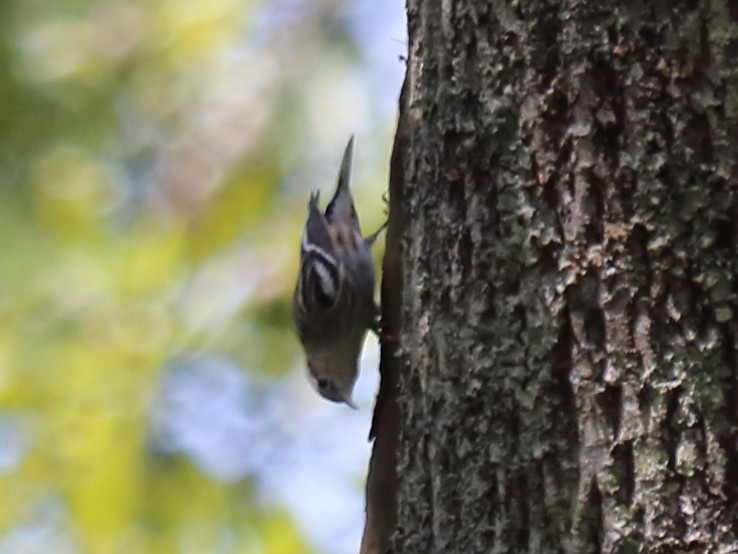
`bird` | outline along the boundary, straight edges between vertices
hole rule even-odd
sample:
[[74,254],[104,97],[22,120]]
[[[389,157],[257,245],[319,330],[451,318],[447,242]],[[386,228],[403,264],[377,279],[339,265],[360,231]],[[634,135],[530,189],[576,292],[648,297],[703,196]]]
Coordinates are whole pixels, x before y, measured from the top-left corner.
[[363,236],[350,189],[350,176],[353,154],[354,136],[351,136],[344,151],[335,192],[325,211],[321,213],[319,192],[311,193],[308,204],[308,216],[301,237],[300,266],[293,298],[293,319],[297,334],[305,352],[309,380],[316,391],[325,399],[357,408],[353,398],[353,390],[358,374],[358,363],[366,334],[371,328],[379,334],[379,308],[374,298],[375,278],[371,249],[387,223],[370,235]]

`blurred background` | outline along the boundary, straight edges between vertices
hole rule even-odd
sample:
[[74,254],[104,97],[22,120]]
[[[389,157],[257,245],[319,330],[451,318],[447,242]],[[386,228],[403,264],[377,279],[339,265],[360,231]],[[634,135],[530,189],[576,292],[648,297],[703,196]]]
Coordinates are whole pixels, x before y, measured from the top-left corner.
[[367,441],[377,377],[377,342],[368,338],[356,393],[359,411],[324,401],[308,386],[300,347],[292,331],[290,306],[308,194],[318,188],[330,198],[347,137],[357,133],[353,178],[355,196],[365,233],[382,223],[389,157],[406,47],[404,4],[399,0],[0,0],[0,553],[356,553],[363,525],[363,483],[371,447]]

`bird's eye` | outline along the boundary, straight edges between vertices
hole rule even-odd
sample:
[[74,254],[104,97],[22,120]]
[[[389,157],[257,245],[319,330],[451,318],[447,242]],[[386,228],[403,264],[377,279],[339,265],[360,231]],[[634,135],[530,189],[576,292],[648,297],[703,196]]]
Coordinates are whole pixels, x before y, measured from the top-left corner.
[[324,390],[328,388],[329,388],[330,384],[329,380],[325,378],[319,378],[317,381],[317,385],[320,390]]

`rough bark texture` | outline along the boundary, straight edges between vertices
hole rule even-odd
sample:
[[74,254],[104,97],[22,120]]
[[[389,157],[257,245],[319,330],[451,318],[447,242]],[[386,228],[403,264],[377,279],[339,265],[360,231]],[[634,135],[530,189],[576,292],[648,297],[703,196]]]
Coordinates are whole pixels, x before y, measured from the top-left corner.
[[401,319],[400,434],[397,455],[397,526],[391,548],[398,553],[521,553],[525,552],[620,553],[738,552],[738,384],[736,347],[738,317],[738,3],[731,0],[676,1],[408,0],[409,40],[408,96],[401,109],[409,122],[404,168],[403,290]]

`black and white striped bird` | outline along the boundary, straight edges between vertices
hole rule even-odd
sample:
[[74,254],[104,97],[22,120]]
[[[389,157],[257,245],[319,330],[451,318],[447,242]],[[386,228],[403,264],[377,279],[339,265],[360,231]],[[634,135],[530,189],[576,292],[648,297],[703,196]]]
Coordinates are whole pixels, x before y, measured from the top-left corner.
[[300,268],[293,300],[293,319],[305,352],[310,380],[320,395],[329,400],[344,403],[355,408],[352,396],[354,385],[358,375],[358,362],[367,330],[377,328],[378,309],[374,299],[375,278],[370,248],[384,227],[367,237],[363,237],[350,191],[350,175],[354,140],[352,135],[343,156],[335,194],[322,214],[319,207],[319,193],[311,194],[308,206],[308,218],[302,234]]

